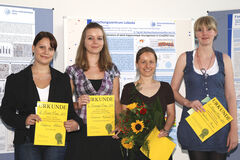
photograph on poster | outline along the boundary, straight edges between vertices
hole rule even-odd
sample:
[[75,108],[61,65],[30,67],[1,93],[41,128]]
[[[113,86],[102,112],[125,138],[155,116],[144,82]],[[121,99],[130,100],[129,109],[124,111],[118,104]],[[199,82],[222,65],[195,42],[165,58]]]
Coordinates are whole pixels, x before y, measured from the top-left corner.
[[10,73],[10,64],[9,63],[5,63],[1,62],[0,65],[0,79],[2,79],[2,80],[7,78],[7,77]]

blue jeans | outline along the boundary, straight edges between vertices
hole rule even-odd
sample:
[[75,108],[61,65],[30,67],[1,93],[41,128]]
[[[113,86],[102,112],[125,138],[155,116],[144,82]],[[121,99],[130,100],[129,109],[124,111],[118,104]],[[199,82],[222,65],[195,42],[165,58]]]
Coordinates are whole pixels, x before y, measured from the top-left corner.
[[65,145],[64,147],[60,146],[40,146],[34,145],[31,143],[24,143],[26,144],[21,144],[15,145],[15,160],[64,160],[64,158],[66,149]]

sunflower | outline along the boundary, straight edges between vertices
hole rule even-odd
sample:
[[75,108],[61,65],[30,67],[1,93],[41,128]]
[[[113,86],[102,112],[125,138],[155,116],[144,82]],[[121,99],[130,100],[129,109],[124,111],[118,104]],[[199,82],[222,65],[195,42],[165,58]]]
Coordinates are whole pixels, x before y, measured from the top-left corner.
[[138,103],[130,103],[132,104],[127,105],[127,107],[130,111],[131,110],[135,108],[136,108],[137,104]]
[[131,140],[127,138],[123,138],[121,141],[122,146],[127,149],[132,149],[134,145],[133,141],[131,141]]
[[131,127],[134,133],[135,132],[137,134],[140,132],[142,132],[144,128],[144,124],[143,121],[136,120],[136,122],[131,123]]

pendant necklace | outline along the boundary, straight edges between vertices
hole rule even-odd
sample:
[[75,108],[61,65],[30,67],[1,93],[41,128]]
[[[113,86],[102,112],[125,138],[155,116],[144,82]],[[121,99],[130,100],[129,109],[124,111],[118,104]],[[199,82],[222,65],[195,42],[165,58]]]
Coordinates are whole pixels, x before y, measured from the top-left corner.
[[210,55],[210,60],[207,66],[207,68],[202,67],[201,61],[199,55],[198,51],[196,51],[197,61],[198,65],[200,69],[200,70],[204,76],[205,78],[205,80],[208,76],[208,74],[206,73],[209,68],[213,58],[213,54]]
[[212,60],[214,56],[214,51],[212,54],[211,52],[210,59],[210,60],[206,68],[203,67],[201,63],[201,60],[200,59],[198,50],[196,51],[197,61],[197,62],[201,72],[205,79],[204,81],[206,82],[204,84],[206,92],[206,97],[200,102],[205,103],[206,103],[210,100],[212,99],[209,97],[209,95],[207,83],[207,79],[209,75],[207,74],[207,70],[208,70],[211,64]]

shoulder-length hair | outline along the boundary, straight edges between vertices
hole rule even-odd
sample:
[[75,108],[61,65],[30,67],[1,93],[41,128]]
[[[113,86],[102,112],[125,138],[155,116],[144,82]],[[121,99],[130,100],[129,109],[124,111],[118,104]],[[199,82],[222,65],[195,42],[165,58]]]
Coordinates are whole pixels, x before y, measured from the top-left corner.
[[53,34],[49,32],[43,31],[39,32],[35,37],[33,42],[33,46],[36,46],[38,42],[44,38],[48,38],[50,41],[50,45],[54,50],[55,52],[57,48],[57,42]]
[[205,26],[210,29],[212,29],[216,32],[218,32],[217,25],[217,23],[215,19],[213,18],[215,17],[209,16],[205,16],[198,18],[194,24],[194,31],[196,36],[196,32],[200,30],[201,30],[202,27]]
[[84,28],[82,34],[79,46],[78,47],[77,54],[75,59],[75,63],[77,66],[85,71],[87,71],[89,68],[89,63],[87,58],[85,45],[86,33],[88,29],[96,28],[101,30],[103,34],[103,40],[104,44],[102,50],[100,51],[100,55],[98,63],[99,68],[101,71],[105,71],[111,69],[112,65],[112,60],[109,51],[107,42],[106,35],[104,31],[102,26],[97,23],[91,22]]

